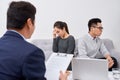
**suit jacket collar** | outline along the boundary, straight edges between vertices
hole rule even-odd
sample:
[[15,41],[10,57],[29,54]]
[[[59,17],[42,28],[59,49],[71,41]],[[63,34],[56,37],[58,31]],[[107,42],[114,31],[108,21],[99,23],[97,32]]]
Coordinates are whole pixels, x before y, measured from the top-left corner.
[[8,30],[9,31],[5,31],[7,32],[3,35],[6,36],[13,36],[24,40],[24,38],[19,34],[17,32]]

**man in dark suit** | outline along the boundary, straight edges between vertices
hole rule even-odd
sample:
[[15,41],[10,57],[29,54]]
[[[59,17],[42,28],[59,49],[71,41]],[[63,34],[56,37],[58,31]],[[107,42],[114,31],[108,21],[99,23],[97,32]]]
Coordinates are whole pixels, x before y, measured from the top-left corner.
[[[5,34],[0,38],[0,80],[46,80],[46,78],[44,77],[46,69],[45,66],[45,59],[43,51],[35,46],[29,43],[24,39],[29,39],[34,31],[35,25],[34,27],[35,21],[35,17],[36,9],[31,3],[23,1],[19,1],[17,2],[11,2],[11,3],[8,9],[7,14],[7,30]],[[62,73],[60,80],[65,80],[65,77],[62,72],[61,75]]]

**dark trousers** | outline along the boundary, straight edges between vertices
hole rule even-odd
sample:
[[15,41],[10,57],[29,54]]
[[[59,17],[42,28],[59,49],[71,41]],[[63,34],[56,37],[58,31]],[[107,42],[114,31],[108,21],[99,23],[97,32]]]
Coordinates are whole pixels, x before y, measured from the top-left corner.
[[68,71],[72,71],[72,66],[71,61],[67,69]]
[[[116,59],[114,57],[110,57],[112,58],[114,63],[112,67],[108,69],[110,70],[108,71],[112,71],[112,68],[117,68],[118,67],[118,63]],[[99,58],[102,59],[107,59],[105,58]]]

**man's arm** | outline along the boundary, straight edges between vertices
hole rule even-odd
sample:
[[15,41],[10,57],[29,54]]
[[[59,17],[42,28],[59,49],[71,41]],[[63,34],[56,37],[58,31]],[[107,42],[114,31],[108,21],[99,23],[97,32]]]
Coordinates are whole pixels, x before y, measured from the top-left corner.
[[87,55],[85,43],[83,40],[83,39],[80,38],[78,41],[78,57],[90,58],[87,56]]
[[25,80],[46,80],[46,78],[44,77],[46,69],[45,66],[45,59],[43,51],[39,49],[38,49],[34,51],[26,57],[25,62],[24,60],[23,68],[22,73],[23,71],[23,75],[25,78]]
[[111,57],[109,53],[109,52],[105,46],[103,42],[102,41],[100,51],[103,55],[108,61],[108,65],[110,69],[113,65],[114,63],[114,62]]
[[113,66],[114,62],[109,54],[106,54],[105,57],[108,61],[108,67],[111,68]]

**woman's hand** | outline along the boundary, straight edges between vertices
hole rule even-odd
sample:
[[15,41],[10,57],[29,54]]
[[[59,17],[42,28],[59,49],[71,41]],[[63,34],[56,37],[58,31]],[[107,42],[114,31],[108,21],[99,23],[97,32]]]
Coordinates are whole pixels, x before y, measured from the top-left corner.
[[53,38],[56,38],[56,34],[57,36],[56,31],[54,28],[53,33]]

